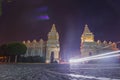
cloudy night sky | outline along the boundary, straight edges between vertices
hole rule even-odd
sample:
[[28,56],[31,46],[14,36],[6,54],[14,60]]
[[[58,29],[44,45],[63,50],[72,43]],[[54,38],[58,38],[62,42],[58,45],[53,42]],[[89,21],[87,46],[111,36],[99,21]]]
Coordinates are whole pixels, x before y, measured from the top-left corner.
[[35,39],[39,41],[40,37],[47,41],[47,35],[51,28],[53,23],[56,24],[57,31],[59,32],[60,38],[61,53],[70,53],[68,54],[80,52],[79,51],[80,45],[80,38],[85,24],[88,24],[90,29],[93,33],[95,36],[95,40],[99,40],[103,41],[104,40],[109,41],[113,41],[115,42],[120,41],[120,0],[3,0],[2,5],[2,16],[0,16],[0,44],[8,42],[15,41],[31,40]]

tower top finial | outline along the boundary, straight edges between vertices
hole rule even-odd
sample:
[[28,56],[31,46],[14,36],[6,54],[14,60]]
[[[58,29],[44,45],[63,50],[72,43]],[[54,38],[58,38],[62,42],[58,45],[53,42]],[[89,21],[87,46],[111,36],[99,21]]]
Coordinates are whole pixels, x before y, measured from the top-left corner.
[[91,33],[91,31],[89,29],[87,24],[85,24],[84,32],[82,33]]
[[88,27],[87,23],[86,25],[85,23],[85,27]]
[[52,26],[51,32],[56,31],[56,28],[54,23]]

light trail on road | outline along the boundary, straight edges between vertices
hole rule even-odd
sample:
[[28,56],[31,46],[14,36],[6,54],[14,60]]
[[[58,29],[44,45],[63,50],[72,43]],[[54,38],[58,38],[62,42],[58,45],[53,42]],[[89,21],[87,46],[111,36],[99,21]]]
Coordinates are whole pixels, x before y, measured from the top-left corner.
[[62,73],[49,70],[46,70],[47,73],[51,73],[57,75],[67,76],[70,77],[71,80],[76,79],[74,80],[79,79],[83,79],[81,78],[86,79],[84,78],[88,79],[92,79],[105,80],[118,80],[120,79],[116,79],[104,77],[97,77],[88,75],[84,75],[69,73],[71,74],[66,73]]
[[114,51],[110,52],[97,55],[92,56],[79,59],[70,59],[69,62],[71,63],[82,62],[91,60],[100,59],[113,57],[118,56],[120,56],[120,54],[116,54],[114,53],[119,53],[120,51],[119,49],[118,51]]

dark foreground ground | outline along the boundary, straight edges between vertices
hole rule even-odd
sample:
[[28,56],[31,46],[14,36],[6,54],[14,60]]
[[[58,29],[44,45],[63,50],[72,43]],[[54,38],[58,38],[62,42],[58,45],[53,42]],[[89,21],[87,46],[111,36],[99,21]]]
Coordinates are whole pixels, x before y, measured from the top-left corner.
[[120,80],[120,64],[86,64],[76,65],[60,64],[0,64],[0,80]]

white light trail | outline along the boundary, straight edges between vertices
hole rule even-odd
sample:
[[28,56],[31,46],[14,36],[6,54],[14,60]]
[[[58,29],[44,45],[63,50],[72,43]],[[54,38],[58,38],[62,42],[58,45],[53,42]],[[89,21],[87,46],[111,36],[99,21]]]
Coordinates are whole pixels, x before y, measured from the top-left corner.
[[120,54],[114,54],[116,55],[111,55],[99,57],[97,58],[92,58],[88,60],[91,60],[100,59],[113,57],[120,56]]
[[[82,62],[90,60],[99,59],[107,58],[111,57],[120,56],[120,54],[116,54],[114,53],[119,53],[120,51],[120,50],[116,51],[106,53],[93,56],[83,58],[79,59],[70,59],[69,62],[72,63],[78,62]],[[116,55],[111,55],[114,54]]]

